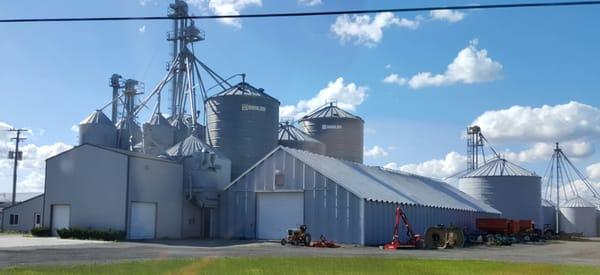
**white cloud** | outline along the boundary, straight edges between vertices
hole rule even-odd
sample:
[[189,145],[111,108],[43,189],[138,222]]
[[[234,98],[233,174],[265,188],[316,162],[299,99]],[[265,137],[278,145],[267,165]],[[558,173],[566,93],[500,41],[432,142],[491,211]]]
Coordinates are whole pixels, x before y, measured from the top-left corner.
[[390,64],[386,64],[385,67],[387,69],[391,68],[393,66]]
[[138,30],[140,33],[144,33],[146,30],[146,25],[142,25]]
[[146,6],[147,3],[151,1],[149,0],[140,0],[138,1],[139,5],[144,6]]
[[592,180],[596,180],[600,181],[600,162],[588,166],[587,165],[586,170],[588,177]]
[[466,156],[460,154],[456,152],[451,152],[446,155],[444,159],[437,159],[426,161],[421,163],[413,164],[399,165],[394,162],[389,163],[384,166],[385,168],[399,170],[420,175],[436,178],[446,178],[466,169]]
[[337,106],[348,111],[355,111],[357,106],[361,104],[366,99],[368,87],[364,86],[359,86],[354,83],[345,84],[343,77],[338,77],[335,81],[329,82],[327,87],[319,91],[319,93],[313,97],[306,100],[301,100],[295,105],[287,105],[280,107],[280,118],[284,119],[298,119],[305,115],[309,112],[329,102],[333,101],[337,102]]
[[298,0],[298,4],[308,6],[314,6],[322,4],[322,1],[320,0]]
[[[19,162],[17,192],[35,192],[43,191],[43,187],[45,174],[45,161],[47,158],[69,149],[73,147],[60,142],[49,145],[43,145],[39,146],[34,144],[24,144],[20,149],[23,153],[23,160]],[[0,156],[0,190],[7,191],[12,191],[12,173],[13,161]],[[3,130],[11,128],[8,124],[0,122],[0,154],[5,157],[9,150],[14,150],[14,143],[7,142],[15,135]]]
[[[241,11],[251,6],[262,6],[262,0],[187,0],[188,3],[198,8],[203,11],[208,10],[217,15],[240,15]],[[242,27],[240,19],[228,18],[223,18],[219,21],[221,22],[239,29]]]
[[387,151],[385,151],[385,149],[377,145],[376,145],[371,148],[372,149],[367,149],[365,148],[364,152],[364,156],[367,157],[374,158],[378,158],[385,157],[389,155]]
[[436,10],[430,11],[430,17],[434,20],[446,21],[452,23],[454,23],[460,21],[464,19],[465,15],[463,12],[450,10],[446,9],[441,9],[443,10]]
[[383,81],[384,83],[395,84],[402,86],[406,84],[407,80],[406,78],[398,76],[400,75],[393,73],[383,79]]
[[392,12],[384,12],[378,13],[372,18],[368,15],[342,15],[337,17],[335,22],[329,29],[343,42],[354,40],[355,44],[361,44],[369,47],[373,47],[383,39],[383,29],[393,26],[416,30],[423,19],[418,15],[414,20],[396,17]]
[[513,106],[507,109],[488,111],[484,113],[472,123],[481,127],[482,131],[487,138],[491,140],[502,141],[526,141],[539,142],[544,141],[548,142],[578,140],[592,140],[600,137],[600,109],[592,106],[573,101],[566,104],[561,104],[552,106],[544,105],[538,108],[534,108],[529,106]]
[[[506,152],[502,153],[503,157],[511,161],[518,162],[526,162],[549,161],[554,151],[555,145],[554,143],[549,143],[539,142],[534,144],[531,148],[518,152]],[[592,155],[595,151],[595,150],[591,142],[585,141],[570,141],[559,144],[563,151],[569,158],[583,158]]]
[[422,72],[412,76],[408,82],[409,86],[414,89],[418,89],[428,87],[434,87],[445,86],[460,83],[471,84],[475,83],[488,82],[501,78],[503,66],[498,62],[488,57],[488,53],[486,49],[478,50],[478,41],[475,39],[470,41],[469,46],[460,51],[452,63],[448,65],[446,71],[442,74],[436,74],[434,75],[430,72]]

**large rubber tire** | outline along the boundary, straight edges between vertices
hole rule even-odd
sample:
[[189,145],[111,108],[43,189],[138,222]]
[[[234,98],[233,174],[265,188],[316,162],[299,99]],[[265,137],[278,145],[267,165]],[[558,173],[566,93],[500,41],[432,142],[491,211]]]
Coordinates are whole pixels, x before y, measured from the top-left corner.
[[284,238],[280,240],[282,241],[280,242],[282,246],[285,246],[287,244],[287,240]]
[[311,235],[307,233],[306,235],[305,233],[304,241],[304,245],[306,246],[310,246],[311,242]]

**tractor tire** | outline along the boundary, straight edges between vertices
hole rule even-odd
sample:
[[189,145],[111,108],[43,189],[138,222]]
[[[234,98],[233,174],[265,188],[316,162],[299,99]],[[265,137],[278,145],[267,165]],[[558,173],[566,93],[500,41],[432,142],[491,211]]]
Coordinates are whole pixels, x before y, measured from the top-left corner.
[[284,238],[280,240],[282,241],[280,242],[282,246],[285,246],[287,244],[287,240]]
[[304,240],[304,245],[308,247],[309,245],[310,247],[311,241],[311,235],[307,233],[306,235],[305,233]]

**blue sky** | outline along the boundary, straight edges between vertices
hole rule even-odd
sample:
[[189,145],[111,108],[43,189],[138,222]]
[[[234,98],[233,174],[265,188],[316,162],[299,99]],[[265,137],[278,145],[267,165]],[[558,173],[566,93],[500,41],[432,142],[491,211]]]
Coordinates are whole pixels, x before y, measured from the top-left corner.
[[[249,82],[297,109],[301,100],[316,102],[320,91],[326,96],[338,97],[366,121],[365,147],[372,153],[365,162],[441,177],[461,167],[466,149],[461,133],[487,111],[496,111],[481,118],[495,147],[517,162],[541,174],[549,157],[543,158],[547,145],[556,140],[568,143],[579,167],[600,183],[600,155],[596,152],[600,135],[600,100],[598,70],[600,63],[600,20],[598,7],[580,7],[465,11],[460,18],[445,16],[435,17],[428,13],[403,13],[389,16],[381,28],[363,23],[372,23],[378,15],[370,15],[368,19],[348,16],[342,29],[332,30],[339,17],[333,16],[297,18],[247,19],[234,24],[211,20],[199,20],[195,24],[206,32],[206,40],[195,46],[197,56],[223,76],[245,72]],[[77,134],[70,128],[94,110],[109,101],[108,77],[114,72],[144,82],[148,91],[164,75],[166,63],[169,59],[169,45],[164,39],[170,25],[167,21],[52,23],[4,24],[0,26],[0,54],[4,67],[1,75],[0,123],[33,129],[27,142],[35,159],[24,169],[23,190],[36,190],[43,178],[43,158],[77,143]],[[169,1],[22,1],[1,1],[0,18],[165,15]],[[468,1],[329,1],[309,6],[296,0],[282,1],[256,0],[234,1],[214,1],[188,0],[193,14],[215,14],[223,11],[223,2],[238,2],[234,9],[242,14],[287,11],[311,11],[455,4],[472,4]],[[435,85],[431,79],[425,87],[414,88],[410,81],[413,76],[425,72],[439,75],[443,84]],[[464,59],[455,73],[443,74],[463,50],[479,56],[474,66]],[[0,192],[10,190],[8,165],[5,160],[0,175]],[[403,80],[400,84],[384,83],[384,79],[393,73]],[[514,123],[522,130],[507,135],[506,126]],[[327,87],[341,77],[340,88]],[[363,38],[368,36],[380,30],[379,39]],[[566,117],[571,118],[573,127],[565,126]],[[531,108],[509,109],[516,105]]]

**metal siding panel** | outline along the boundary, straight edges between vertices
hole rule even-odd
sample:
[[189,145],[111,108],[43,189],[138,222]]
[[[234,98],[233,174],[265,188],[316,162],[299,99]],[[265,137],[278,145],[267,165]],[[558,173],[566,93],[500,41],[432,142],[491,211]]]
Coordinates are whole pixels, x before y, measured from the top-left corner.
[[537,224],[541,224],[540,218],[541,200],[541,179],[536,176],[484,176],[480,177],[460,178],[459,183],[460,189],[471,196],[484,202],[502,212],[502,216],[511,219],[533,219]]

